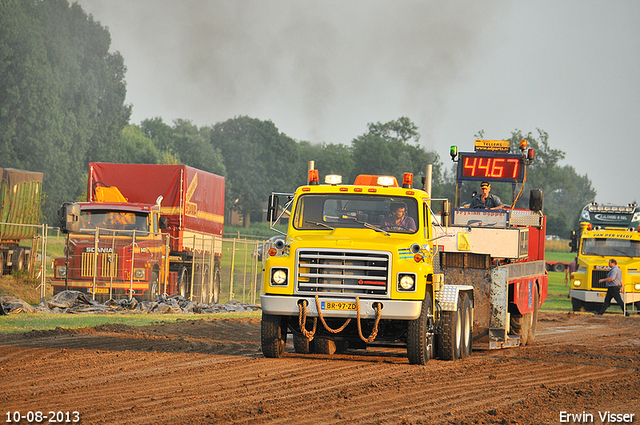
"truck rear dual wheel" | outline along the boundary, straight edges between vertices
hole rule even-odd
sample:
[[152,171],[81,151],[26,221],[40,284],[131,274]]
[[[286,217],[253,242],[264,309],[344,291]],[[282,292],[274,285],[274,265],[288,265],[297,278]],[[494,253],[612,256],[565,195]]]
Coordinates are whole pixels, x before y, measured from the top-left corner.
[[433,306],[431,297],[428,293],[423,302],[420,317],[409,322],[407,333],[407,351],[409,363],[423,365],[433,358],[434,335]]
[[473,326],[472,305],[471,296],[464,292],[459,295],[456,311],[443,311],[441,319],[441,331],[437,338],[438,355],[441,360],[455,360],[467,357],[472,353],[472,336]]
[[23,270],[25,261],[25,253],[24,249],[20,248],[18,248],[14,253],[12,261],[12,272],[18,272]]
[[460,301],[462,304],[462,313],[463,323],[462,325],[461,358],[465,358],[471,355],[472,349],[473,316],[472,313],[472,303],[469,294],[465,293],[461,295]]
[[511,315],[510,324],[511,334],[520,336],[520,343],[522,346],[534,344],[537,327],[537,322],[539,306],[539,295],[537,285],[534,285],[533,291],[534,303],[534,307],[533,311],[524,314],[518,313],[512,313]]
[[268,358],[279,358],[284,355],[286,343],[287,329],[286,318],[281,316],[267,314],[267,313],[262,312],[261,329],[261,343],[263,355]]

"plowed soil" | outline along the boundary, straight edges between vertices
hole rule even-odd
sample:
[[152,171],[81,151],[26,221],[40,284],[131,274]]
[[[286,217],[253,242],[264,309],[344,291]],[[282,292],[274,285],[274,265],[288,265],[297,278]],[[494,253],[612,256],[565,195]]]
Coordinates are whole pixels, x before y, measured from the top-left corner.
[[[541,312],[535,345],[493,351],[475,351],[470,358],[453,362],[433,360],[424,366],[409,366],[404,349],[378,348],[332,356],[295,354],[291,342],[283,359],[265,359],[260,350],[260,319],[226,320],[198,320],[142,327],[108,325],[76,330],[33,331],[21,334],[0,335],[0,420],[5,423],[7,412],[79,412],[80,423],[91,424],[115,423],[130,424],[280,423],[467,424],[524,424],[603,423],[598,415],[608,413],[633,415],[631,424],[640,422],[640,316],[572,314]],[[587,414],[586,420],[562,421],[563,414]]]

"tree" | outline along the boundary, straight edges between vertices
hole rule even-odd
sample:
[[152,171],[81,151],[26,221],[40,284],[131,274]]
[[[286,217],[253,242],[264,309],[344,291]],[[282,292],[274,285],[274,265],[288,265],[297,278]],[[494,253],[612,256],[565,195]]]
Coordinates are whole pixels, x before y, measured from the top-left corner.
[[174,121],[172,144],[175,148],[178,157],[182,163],[202,170],[225,176],[226,170],[220,150],[215,148],[211,143],[210,138],[211,129],[207,127],[203,127],[200,129],[189,121],[179,119]]
[[342,144],[320,144],[314,145],[304,141],[299,143],[301,163],[296,173],[299,182],[298,185],[306,184],[308,179],[307,174],[308,162],[313,160],[315,164],[315,169],[319,170],[321,181],[327,174],[338,174],[342,176],[345,184],[347,179],[351,176],[355,163],[351,155],[351,148]]
[[524,207],[528,206],[528,191],[533,188],[542,190],[544,198],[544,212],[553,226],[555,226],[552,230],[561,236],[568,237],[571,229],[577,227],[580,213],[585,204],[592,202],[595,198],[596,194],[587,175],[579,176],[571,165],[560,166],[558,162],[565,158],[565,152],[550,147],[548,133],[539,129],[537,138],[530,133],[525,135],[519,130],[514,130],[510,139],[512,150],[519,151],[518,147],[522,139],[527,139],[528,147],[535,150],[535,159],[528,168],[523,200],[520,206]]
[[143,164],[154,164],[158,163],[161,157],[160,153],[156,148],[152,140],[146,137],[140,128],[135,125],[127,125],[122,131],[122,136],[120,146],[119,156],[123,162]]
[[[432,187],[435,195],[439,196],[439,187],[442,182],[441,170],[442,166],[439,155],[434,152],[430,152],[418,144],[420,138],[415,125],[407,117],[401,117],[400,119],[386,123],[369,123],[368,132],[352,140],[352,158],[355,165],[350,177],[352,182],[358,174],[394,175],[400,183],[405,172],[413,173],[415,178],[425,175],[427,163],[433,165]],[[422,182],[414,180],[414,186],[420,187]],[[416,144],[408,144],[411,140]]]
[[129,119],[130,108],[124,105],[125,90],[123,60],[119,53],[109,53],[110,37],[108,31],[86,14],[78,4],[69,5],[66,0],[44,0],[40,1],[4,1],[0,3],[0,111],[0,166],[44,172],[43,192],[47,196],[43,211],[51,225],[56,221],[56,211],[62,202],[77,199],[85,189],[85,178],[88,160],[109,160],[117,153],[123,130]]
[[228,178],[226,185],[227,207],[239,211],[244,219],[244,226],[249,227],[252,214],[262,215],[262,205],[273,190],[291,191],[295,188],[296,174],[291,172],[299,162],[299,146],[295,141],[280,132],[271,121],[261,121],[257,119],[242,116],[216,124],[211,128],[210,137],[212,145],[220,150],[223,156]]

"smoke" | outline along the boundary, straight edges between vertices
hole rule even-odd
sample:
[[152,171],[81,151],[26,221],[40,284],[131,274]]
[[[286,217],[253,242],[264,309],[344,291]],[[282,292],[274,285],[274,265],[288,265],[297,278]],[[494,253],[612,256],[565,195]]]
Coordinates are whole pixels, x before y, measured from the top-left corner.
[[272,120],[280,130],[297,139],[314,142],[345,143],[365,131],[367,122],[388,121],[405,115],[416,122],[428,146],[431,129],[440,119],[457,82],[467,79],[483,56],[501,37],[499,21],[506,14],[508,2],[500,1],[464,2],[418,1],[305,1],[283,0],[276,1],[140,0],[80,0],[80,5],[111,31],[113,50],[121,51],[128,69],[126,76],[128,91],[127,101],[133,104],[133,122],[160,115],[168,123],[177,118],[189,119],[199,125],[207,125],[241,115]]

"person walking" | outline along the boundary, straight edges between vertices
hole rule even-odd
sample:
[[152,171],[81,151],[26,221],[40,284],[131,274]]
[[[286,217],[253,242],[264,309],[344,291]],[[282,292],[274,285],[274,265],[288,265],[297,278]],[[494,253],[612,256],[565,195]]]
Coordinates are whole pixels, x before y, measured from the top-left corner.
[[624,294],[622,286],[622,274],[620,269],[617,265],[617,261],[614,259],[609,259],[609,265],[610,269],[606,278],[598,280],[601,283],[606,282],[607,291],[604,302],[600,310],[594,313],[596,315],[603,315],[610,305],[612,299],[614,299],[620,307],[626,317],[629,315],[625,310],[625,306],[621,296],[621,289]]

